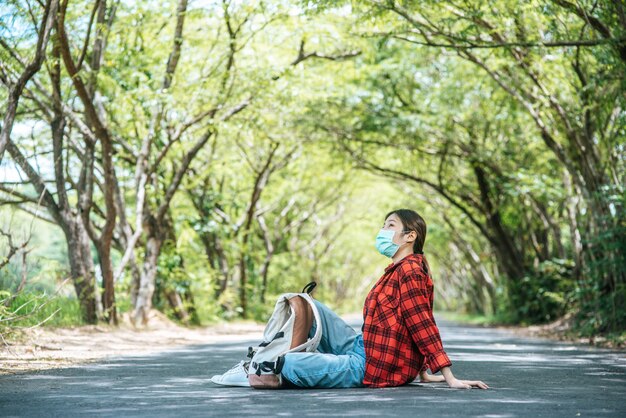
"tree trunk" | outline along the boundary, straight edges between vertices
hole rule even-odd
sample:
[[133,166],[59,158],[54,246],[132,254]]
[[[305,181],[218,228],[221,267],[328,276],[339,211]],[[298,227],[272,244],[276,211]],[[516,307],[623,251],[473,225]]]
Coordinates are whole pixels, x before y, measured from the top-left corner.
[[[111,248],[117,214],[117,210],[115,202],[116,176],[114,172],[113,153],[113,147],[110,135],[100,134],[101,158],[104,177],[104,197],[106,210],[105,223],[100,236],[95,241],[100,263],[104,290],[102,297],[103,314],[108,323],[117,325],[118,321],[115,303],[114,273],[111,258]],[[96,35],[91,60],[91,72],[89,81],[86,87],[95,108],[99,110],[103,109],[97,94],[97,75],[100,69],[105,47],[105,40],[104,27],[106,23],[105,15],[107,7],[106,0],[102,0],[99,5],[98,16],[96,22]],[[105,115],[99,114],[100,118],[104,121]]]
[[216,293],[216,299],[218,299],[227,289],[230,278],[230,270],[224,249],[222,248],[221,244],[216,237],[215,244],[216,242],[215,248],[220,271],[221,273],[221,277],[219,281],[219,286]]
[[248,256],[248,247],[250,239],[252,224],[255,216],[256,208],[262,193],[268,182],[270,176],[275,167],[272,167],[272,161],[279,146],[278,142],[270,145],[270,151],[262,168],[257,171],[257,175],[248,206],[246,214],[245,223],[242,229],[241,248],[239,259],[239,265],[240,287],[239,291],[241,312],[241,316],[245,318],[247,314],[247,272],[246,259]]
[[103,314],[106,321],[110,324],[118,325],[117,311],[115,303],[115,293],[113,275],[113,270],[111,262],[111,245],[110,241],[107,243],[99,243],[98,247],[98,252],[102,274],[103,282],[103,288],[102,300]]
[[134,257],[133,256],[129,262],[131,268],[131,272],[132,276],[130,290],[131,300],[131,304],[133,307],[137,306],[137,301],[141,280],[141,272],[138,266]]
[[[190,316],[186,306],[183,302],[183,298],[179,292],[169,284],[169,277],[162,277],[161,283],[163,284],[161,290],[177,318],[184,323],[189,323],[190,319]],[[173,220],[170,213],[168,212],[163,226],[165,239],[165,242],[177,243],[177,238],[173,223]],[[181,255],[181,261],[179,267],[180,268],[184,269],[184,260]],[[188,286],[185,286],[185,293],[192,293]],[[176,287],[178,289],[178,283]]]
[[498,208],[493,204],[490,193],[489,184],[485,172],[478,164],[474,164],[473,168],[480,191],[481,200],[484,206],[484,212],[488,228],[491,232],[492,239],[494,244],[494,251],[502,268],[510,279],[516,279],[524,276],[525,271],[522,254],[518,250],[509,233],[503,225]]
[[262,278],[262,281],[260,297],[260,301],[263,305],[265,302],[265,297],[267,288],[269,268],[273,256],[273,252],[268,252],[265,258],[262,266],[260,274]]
[[[481,262],[480,257],[474,250],[471,244],[464,239],[452,222],[445,214],[442,215],[445,222],[448,226],[453,237],[451,245],[457,248],[464,256],[464,258],[471,268],[471,276],[474,280],[476,284],[480,289],[478,296],[482,303],[478,311],[483,313],[494,313],[496,310],[496,286],[494,281],[483,263]],[[489,305],[490,312],[488,310],[487,301]]]
[[66,217],[66,224],[62,225],[66,238],[71,275],[77,296],[82,309],[83,320],[87,323],[92,324],[97,323],[96,290],[93,261],[91,251],[90,240],[80,217],[71,215]]
[[[212,268],[220,271],[220,276],[216,285],[214,297],[217,301],[227,288],[230,277],[230,270],[224,250],[218,237],[213,233],[203,232],[199,234],[203,244],[208,261]],[[199,211],[202,216],[206,218],[210,215]]]
[[267,287],[268,277],[270,264],[275,250],[275,247],[272,241],[272,237],[266,225],[265,220],[263,216],[258,216],[257,221],[262,232],[265,246],[266,255],[260,271],[260,275],[262,279],[260,298],[260,301],[263,305],[265,302],[265,298]]
[[198,316],[197,310],[195,307],[195,301],[192,293],[189,288],[189,291],[185,292],[183,296],[184,301],[188,307],[188,312],[191,324],[200,325],[200,320]]
[[578,194],[567,170],[564,170],[564,183],[570,190],[570,196],[567,200],[566,208],[569,230],[570,228],[570,240],[572,244],[572,249],[575,265],[573,273],[574,278],[581,286],[585,286],[582,280],[582,274],[584,269],[583,246],[582,235],[581,235],[577,217],[578,209],[578,202],[582,199]]
[[563,259],[567,257],[565,249],[562,242],[562,238],[559,226],[549,214],[545,205],[535,199],[534,197],[530,196],[530,202],[533,209],[539,216],[543,224],[545,231],[550,231],[552,235],[552,249],[548,252],[553,256],[555,253],[558,258]]
[[163,241],[153,233],[151,228],[151,232],[148,237],[145,248],[145,255],[137,294],[136,303],[132,315],[132,320],[135,325],[146,325],[148,321],[148,314],[152,307],[152,298],[154,293],[158,258]]
[[164,288],[163,293],[174,312],[174,313],[179,320],[186,324],[189,323],[190,317],[188,312],[184,305],[183,301],[179,293],[175,290],[168,288]]
[[246,318],[247,314],[247,270],[245,260],[246,254],[244,250],[240,256],[239,263],[239,279],[240,283],[239,296],[239,302],[241,310],[240,314],[242,318]]

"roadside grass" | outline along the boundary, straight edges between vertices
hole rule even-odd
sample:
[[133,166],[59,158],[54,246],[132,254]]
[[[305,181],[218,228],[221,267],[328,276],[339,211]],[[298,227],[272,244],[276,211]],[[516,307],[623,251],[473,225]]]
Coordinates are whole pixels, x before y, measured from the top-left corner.
[[626,348],[626,331],[621,332],[611,333],[605,337],[607,340],[611,347],[622,348]]
[[548,338],[585,344],[606,348],[617,349],[626,349],[626,330],[622,331],[597,334],[589,334],[589,332],[577,327],[570,319],[572,314],[567,315],[551,323],[530,325],[524,324],[516,324],[495,315],[471,314],[448,311],[437,311],[435,315],[446,320],[463,324],[479,326],[504,327],[509,327],[521,330],[527,330],[533,334]]
[[574,329],[564,331],[564,339],[582,341],[591,345],[607,348],[626,349],[626,331],[611,332],[600,334],[595,334],[589,335],[589,333]]
[[19,329],[24,328],[35,327],[41,325],[55,327],[66,327],[84,325],[78,300],[74,298],[56,295],[51,296],[45,293],[38,294],[28,293],[21,293],[12,300],[7,308],[0,313],[0,322],[9,326],[14,327]]
[[446,320],[460,323],[464,324],[484,326],[488,326],[511,325],[506,323],[497,317],[492,315],[474,314],[463,313],[448,311],[437,311],[436,315],[441,317]]

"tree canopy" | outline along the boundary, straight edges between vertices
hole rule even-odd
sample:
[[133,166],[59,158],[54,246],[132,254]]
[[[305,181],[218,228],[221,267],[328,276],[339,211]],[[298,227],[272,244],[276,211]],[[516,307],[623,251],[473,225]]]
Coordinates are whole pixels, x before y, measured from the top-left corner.
[[[171,1],[159,3],[107,1],[9,0],[0,7],[0,98],[4,112],[0,135],[0,257],[0,283],[7,307],[37,277],[46,282],[70,278],[85,322],[117,322],[120,308],[137,324],[146,323],[150,309],[157,308],[189,324],[224,317],[264,317],[274,296],[318,280],[322,297],[335,306],[359,310],[365,294],[387,262],[373,250],[373,239],[388,210],[407,206],[423,214],[429,226],[425,252],[432,264],[439,302],[448,309],[491,314],[513,323],[542,323],[570,313],[582,333],[619,332],[625,328],[626,268],[626,7],[621,1],[390,1]],[[26,252],[45,255],[27,272]],[[33,245],[55,233],[58,246]],[[37,225],[25,233],[17,224]]]

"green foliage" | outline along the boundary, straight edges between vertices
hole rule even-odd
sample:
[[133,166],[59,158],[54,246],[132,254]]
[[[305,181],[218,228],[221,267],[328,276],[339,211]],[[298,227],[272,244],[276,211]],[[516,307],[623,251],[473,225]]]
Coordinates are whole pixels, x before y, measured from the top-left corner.
[[576,316],[576,322],[583,335],[590,336],[599,334],[623,332],[626,328],[626,261],[626,193],[620,194],[617,188],[607,188],[599,194],[598,199],[609,204],[609,213],[595,219],[606,224],[602,232],[593,237],[586,242],[589,249],[586,254],[587,266],[584,279],[576,290],[576,299],[579,303],[579,310]]
[[[172,241],[166,241],[164,247],[158,260],[156,283],[156,291],[154,295],[154,306],[166,314],[172,319],[176,320],[181,319],[182,314],[181,309],[189,315],[188,323],[198,325],[201,321],[195,311],[195,306],[190,298],[193,293],[192,285],[196,278],[194,274],[187,271],[184,261],[183,255],[176,247]],[[171,297],[180,298],[180,305],[173,305],[170,299]]]
[[[505,0],[482,2],[285,0],[273,2],[228,2],[229,28],[221,3],[192,3],[187,11],[178,64],[169,89],[162,88],[174,34],[176,2],[119,2],[95,88],[105,123],[115,141],[114,165],[128,226],[136,227],[138,155],[148,137],[152,146],[145,165],[154,168],[145,186],[146,210],[153,211],[161,204],[178,168],[198,139],[209,132],[211,140],[197,153],[167,211],[166,238],[158,258],[154,306],[178,319],[169,296],[178,296],[196,324],[234,318],[246,311],[249,317],[265,321],[278,294],[298,290],[309,281],[318,280],[317,298],[342,311],[359,311],[365,295],[388,261],[375,253],[371,243],[386,211],[400,207],[414,208],[425,217],[430,228],[425,250],[433,268],[439,304],[476,314],[491,314],[513,323],[542,323],[573,310],[583,333],[620,332],[625,326],[624,139],[626,135],[624,63],[613,42],[589,46],[548,46],[545,42],[605,39],[590,23],[556,2]],[[48,105],[52,96],[48,72],[41,70],[27,89],[34,100],[21,100],[13,139],[42,174],[55,197]],[[58,228],[37,221],[26,287],[19,299],[44,316],[57,299],[45,303],[34,295],[47,294],[68,275],[67,244]],[[78,211],[76,185],[84,177],[80,169],[87,146],[79,125],[83,110],[68,75],[62,70],[61,97],[73,114],[66,118],[65,178],[72,210]],[[0,32],[14,51],[0,48],[0,55],[7,77],[22,70],[10,51],[28,58],[36,32],[24,2],[12,1],[0,7]],[[69,5],[66,23],[74,58],[86,53],[80,76],[90,78],[91,42],[85,43],[92,3],[82,0]],[[625,35],[614,5],[579,2],[617,37]],[[14,261],[0,273],[0,290],[15,291],[23,269]],[[120,311],[130,311],[131,276],[129,267],[116,287]],[[89,227],[97,229],[103,224],[101,187],[95,187]],[[584,241],[584,271],[575,271],[578,232]],[[48,321],[72,322],[74,300]],[[146,230],[135,248],[136,264],[142,269]],[[597,159],[597,178],[586,179],[583,164]],[[599,196],[587,197],[586,182],[606,185]],[[116,235],[113,259],[117,265],[125,240]],[[14,190],[35,200],[39,195],[28,185]],[[5,105],[8,89],[0,89],[0,101]],[[97,150],[95,171],[98,181],[101,171]],[[579,147],[587,134],[591,150]],[[44,319],[34,310],[32,324]],[[2,197],[14,202],[17,198],[4,191]],[[2,313],[13,314],[13,304]]]
[[626,303],[626,286],[623,284],[617,284],[615,291],[608,293],[602,291],[598,285],[595,283],[588,287],[576,288],[576,294],[580,308],[576,313],[575,320],[576,326],[581,335],[590,337],[600,335],[622,333],[626,326],[626,314],[623,307]]
[[[43,324],[54,327],[71,326],[79,325],[83,323],[79,302],[75,297],[65,297],[57,295],[49,295],[45,293],[23,293],[13,296],[7,291],[0,291],[0,333],[5,333],[15,329],[37,326]],[[8,306],[4,305],[8,301]]]
[[508,281],[503,298],[500,302],[500,308],[498,315],[506,322],[525,324],[543,323],[555,320],[566,313],[572,301],[572,295],[575,285],[572,275],[573,269],[573,262],[566,260],[553,259],[540,264],[534,274],[525,276],[520,281]]

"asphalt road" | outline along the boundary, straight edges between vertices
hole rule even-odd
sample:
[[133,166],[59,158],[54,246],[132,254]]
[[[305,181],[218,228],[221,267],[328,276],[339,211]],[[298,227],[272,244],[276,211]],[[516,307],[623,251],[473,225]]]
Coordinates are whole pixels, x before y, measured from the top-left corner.
[[350,416],[505,417],[596,417],[613,416],[626,417],[626,356],[624,352],[597,349],[538,339],[521,338],[501,330],[470,327],[439,321],[444,346],[451,358],[455,375],[460,378],[482,380],[491,386],[490,390],[451,390],[444,384],[419,384],[396,388],[374,389],[298,390],[261,391],[247,388],[228,388],[212,384],[208,379],[214,374],[221,373],[243,358],[251,341],[237,343],[190,346],[149,356],[119,358],[83,366],[0,377],[0,416],[66,417],[71,416],[243,416]]

